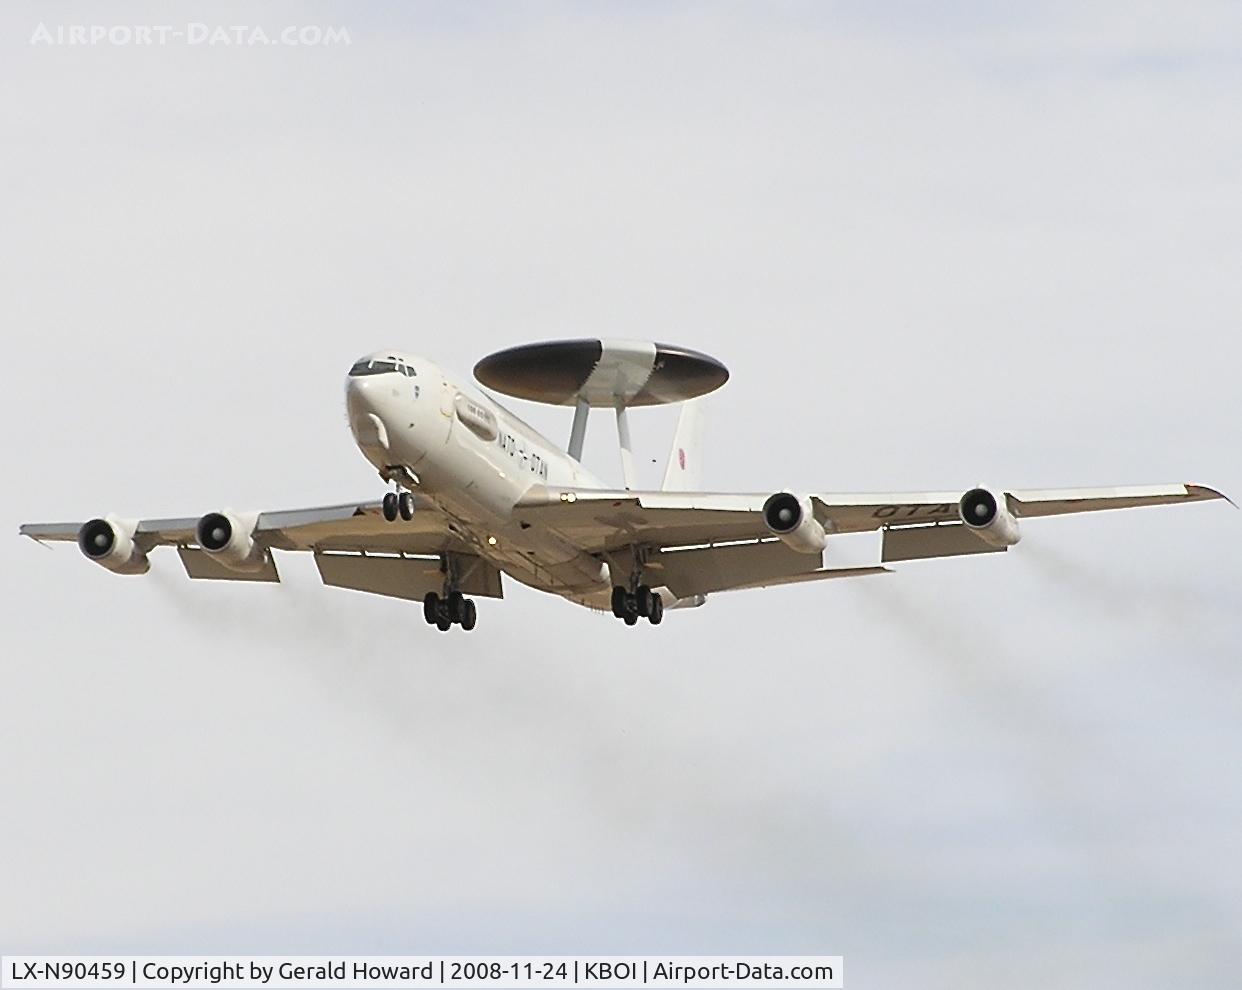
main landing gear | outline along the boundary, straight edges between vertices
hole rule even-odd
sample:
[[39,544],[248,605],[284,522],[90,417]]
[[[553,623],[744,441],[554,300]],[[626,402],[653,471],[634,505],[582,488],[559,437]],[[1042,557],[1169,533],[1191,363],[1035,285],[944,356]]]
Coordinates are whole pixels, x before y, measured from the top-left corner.
[[632,593],[622,586],[614,586],[612,594],[611,605],[614,616],[623,620],[627,626],[634,626],[640,617],[647,618],[652,625],[660,625],[664,612],[662,597],[645,584],[639,584]]
[[384,518],[389,522],[393,522],[399,517],[405,521],[411,520],[414,513],[414,501],[412,493],[406,491],[386,493],[382,501],[382,510]]
[[448,631],[454,623],[466,631],[474,630],[477,622],[477,609],[474,601],[464,596],[459,589],[470,573],[469,569],[463,576],[461,556],[455,553],[443,553],[441,557],[441,570],[443,574],[443,593],[427,592],[423,599],[423,615],[426,622],[444,632]]
[[424,618],[427,623],[435,626],[441,631],[448,631],[453,624],[457,624],[467,631],[474,629],[477,621],[477,610],[473,599],[465,598],[459,591],[453,591],[444,596],[431,591],[425,595],[423,601]]

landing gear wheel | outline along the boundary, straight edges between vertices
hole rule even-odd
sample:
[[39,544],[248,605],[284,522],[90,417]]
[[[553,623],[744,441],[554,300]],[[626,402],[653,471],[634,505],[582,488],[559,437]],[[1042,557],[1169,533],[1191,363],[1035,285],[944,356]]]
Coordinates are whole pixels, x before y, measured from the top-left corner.
[[394,521],[397,517],[399,511],[397,494],[393,492],[389,492],[384,495],[382,502],[382,510],[384,518],[390,522]]
[[472,630],[475,626],[477,621],[477,612],[475,602],[471,599],[465,599],[462,608],[462,615],[460,621],[463,630],[468,631]]
[[648,614],[648,619],[651,625],[659,625],[662,620],[664,612],[664,608],[661,596],[657,593],[653,593],[651,600],[651,608]]
[[440,631],[445,632],[449,630],[452,624],[452,620],[447,614],[447,610],[442,606],[440,611],[441,613],[436,619],[435,624]]
[[626,603],[628,595],[625,589],[620,586],[615,586],[612,591],[611,606],[613,615],[617,618],[624,618],[626,611]]
[[451,622],[460,624],[463,620],[465,603],[466,600],[461,593],[457,591],[453,591],[447,597],[446,601],[447,609],[447,613]]
[[638,620],[638,617],[636,613],[627,611],[623,616],[623,620],[627,626],[632,626],[636,624]]
[[653,595],[650,587],[644,584],[638,586],[635,595],[635,602],[638,615],[644,617],[649,617],[651,614]]
[[440,603],[439,596],[434,592],[428,592],[423,599],[423,613],[425,621],[429,624],[435,624],[437,621]]
[[397,506],[398,512],[402,520],[408,521],[412,519],[414,512],[414,502],[413,495],[407,491],[402,491],[397,498]]

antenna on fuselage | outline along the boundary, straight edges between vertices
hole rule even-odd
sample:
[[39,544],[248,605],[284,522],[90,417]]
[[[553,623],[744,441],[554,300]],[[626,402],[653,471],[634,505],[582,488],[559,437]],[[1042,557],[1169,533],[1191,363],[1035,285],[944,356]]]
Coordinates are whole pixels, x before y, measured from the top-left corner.
[[633,449],[628,418],[628,408],[682,402],[717,390],[730,376],[724,365],[708,355],[676,346],[645,341],[582,339],[544,342],[518,346],[484,357],[473,369],[478,382],[503,394],[546,404],[575,406],[567,453],[580,462],[591,408],[612,408],[615,412],[623,480],[627,490],[634,487]]

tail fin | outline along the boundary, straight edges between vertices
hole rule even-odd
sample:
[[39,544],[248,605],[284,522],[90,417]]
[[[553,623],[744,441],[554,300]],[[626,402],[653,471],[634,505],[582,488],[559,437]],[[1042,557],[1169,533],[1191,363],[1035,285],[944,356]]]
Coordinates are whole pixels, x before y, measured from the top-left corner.
[[700,490],[701,474],[700,470],[702,418],[700,399],[684,402],[674,437],[662,485],[662,491],[691,491]]

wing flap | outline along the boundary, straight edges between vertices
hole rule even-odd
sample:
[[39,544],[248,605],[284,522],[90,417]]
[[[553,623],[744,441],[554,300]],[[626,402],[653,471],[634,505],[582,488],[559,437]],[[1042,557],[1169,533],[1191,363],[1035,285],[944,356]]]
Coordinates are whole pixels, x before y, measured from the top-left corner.
[[888,568],[877,566],[863,566],[861,567],[829,568],[819,569],[808,573],[787,575],[782,577],[775,577],[741,584],[725,590],[744,590],[831,579],[864,576],[891,572]]
[[985,553],[1003,552],[1009,548],[991,546],[962,524],[947,524],[892,528],[883,531],[881,558],[883,563]]
[[419,601],[429,592],[442,590],[443,579],[438,560],[429,558],[383,557],[349,553],[315,553],[315,562],[324,584],[383,596]]
[[[429,592],[441,593],[445,578],[438,558],[393,556],[353,553],[315,552],[315,562],[324,584],[389,597],[419,601]],[[480,558],[459,556],[460,572],[459,589],[463,594],[481,597],[502,598],[503,594],[500,572]]]
[[276,583],[280,580],[274,559],[269,555],[262,569],[254,571],[237,571],[225,566],[212,556],[201,549],[178,546],[176,550],[189,577],[193,579],[263,582]]
[[650,573],[649,581],[652,585],[663,584],[680,599],[742,586],[760,580],[776,579],[813,572],[822,566],[822,555],[796,552],[778,541],[770,541],[661,552],[648,559],[646,568]]

